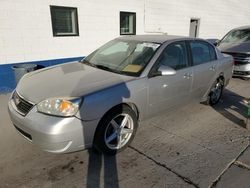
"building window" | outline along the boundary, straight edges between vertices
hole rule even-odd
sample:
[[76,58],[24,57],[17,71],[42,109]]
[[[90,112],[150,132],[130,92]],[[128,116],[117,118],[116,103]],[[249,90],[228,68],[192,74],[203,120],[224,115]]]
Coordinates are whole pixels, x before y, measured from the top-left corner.
[[77,8],[68,7],[54,6],[50,6],[52,23],[53,35],[56,36],[79,36],[78,22],[77,13]]
[[136,13],[128,12],[120,12],[120,35],[135,35],[136,33]]

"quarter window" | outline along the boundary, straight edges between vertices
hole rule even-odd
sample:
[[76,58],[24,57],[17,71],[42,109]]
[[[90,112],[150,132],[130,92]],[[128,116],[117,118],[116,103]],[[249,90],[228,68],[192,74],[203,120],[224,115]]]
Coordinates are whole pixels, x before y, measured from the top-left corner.
[[120,12],[120,35],[135,35],[136,33],[136,13],[128,12]]
[[211,46],[213,45],[209,45],[210,54],[211,60],[212,62],[212,60],[216,60],[217,58],[217,57],[214,47]]
[[168,66],[176,70],[184,68],[188,66],[187,53],[185,42],[175,42],[175,43],[168,45],[161,55],[158,61],[159,61],[159,66],[162,65]]
[[199,41],[195,41],[197,42],[190,42],[191,52],[192,50],[193,65],[197,65],[205,63],[211,61],[216,60],[216,54],[214,48],[209,44],[205,42]]
[[77,8],[68,7],[54,6],[50,6],[52,23],[53,35],[56,36],[79,36],[78,23],[77,12]]

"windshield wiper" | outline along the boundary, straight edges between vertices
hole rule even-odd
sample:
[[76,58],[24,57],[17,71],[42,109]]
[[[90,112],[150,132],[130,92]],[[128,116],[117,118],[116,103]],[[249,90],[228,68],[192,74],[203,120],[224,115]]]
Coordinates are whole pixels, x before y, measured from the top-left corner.
[[125,74],[123,72],[118,70],[112,69],[108,67],[103,65],[98,65],[97,63],[96,68],[97,68],[108,71],[120,74]]
[[116,73],[122,74],[122,72],[118,70],[115,70],[103,65],[95,64],[89,62],[89,61],[84,60],[80,62],[82,62],[82,63],[93,67],[108,71]]
[[99,64],[95,65],[97,68],[109,71],[114,72],[116,72],[116,70],[114,70],[108,67],[103,65],[97,65]]
[[96,65],[92,63],[88,62],[90,61],[82,60],[81,63],[94,67],[96,67]]

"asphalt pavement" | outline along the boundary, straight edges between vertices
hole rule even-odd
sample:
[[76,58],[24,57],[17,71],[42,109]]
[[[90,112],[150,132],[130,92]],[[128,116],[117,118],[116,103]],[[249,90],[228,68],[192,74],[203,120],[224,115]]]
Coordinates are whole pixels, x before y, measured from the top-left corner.
[[0,188],[16,187],[21,188],[40,187],[45,188],[56,187],[60,188],[81,187],[93,188],[98,187],[151,187],[159,188],[164,187],[203,187],[250,188],[250,130],[246,129],[247,106],[244,100],[250,97],[250,81],[233,78],[225,91],[223,97],[217,106],[212,107],[201,104],[191,104],[181,108],[173,112],[162,114],[147,121],[141,122],[135,139],[129,148],[115,156],[106,156],[96,153],[91,150],[82,151],[69,154],[52,154],[42,151],[38,148],[27,141],[20,136],[12,125],[7,112],[7,102],[10,94],[0,94]]

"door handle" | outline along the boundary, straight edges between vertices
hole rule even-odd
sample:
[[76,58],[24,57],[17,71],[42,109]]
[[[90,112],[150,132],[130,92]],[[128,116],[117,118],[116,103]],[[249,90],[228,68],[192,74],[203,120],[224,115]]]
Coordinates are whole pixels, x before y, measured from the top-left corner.
[[183,78],[188,79],[190,79],[193,75],[190,73],[185,73],[183,77]]
[[185,73],[183,77],[184,78],[188,78],[188,73]]
[[213,66],[209,68],[209,70],[214,71],[215,71],[216,67],[214,66]]

